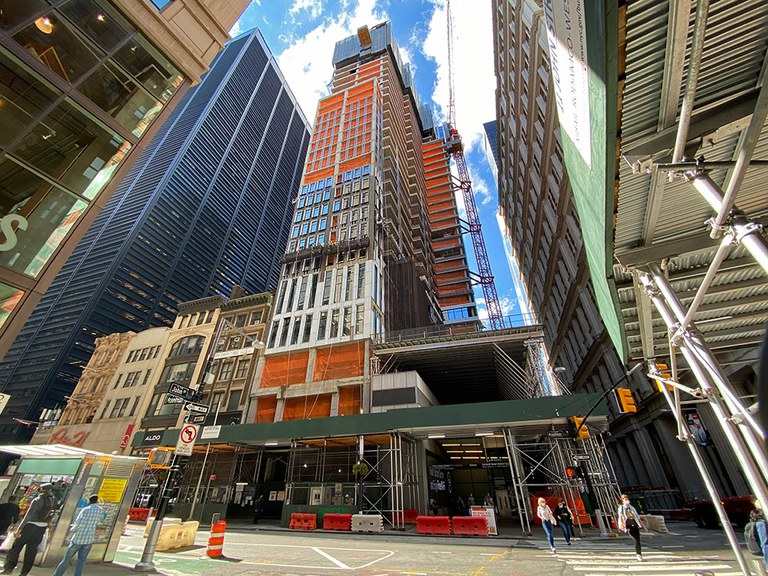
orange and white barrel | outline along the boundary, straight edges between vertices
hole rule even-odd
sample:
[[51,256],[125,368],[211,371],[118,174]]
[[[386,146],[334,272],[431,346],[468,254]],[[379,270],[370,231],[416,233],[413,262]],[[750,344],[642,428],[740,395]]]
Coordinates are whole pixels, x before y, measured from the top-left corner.
[[208,544],[206,552],[207,556],[212,558],[223,557],[223,546],[226,527],[226,522],[221,520],[211,525],[211,526]]

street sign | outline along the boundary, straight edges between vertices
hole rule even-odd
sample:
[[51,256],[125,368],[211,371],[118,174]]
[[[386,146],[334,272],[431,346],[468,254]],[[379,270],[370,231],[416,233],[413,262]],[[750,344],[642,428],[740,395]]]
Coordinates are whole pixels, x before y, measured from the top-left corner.
[[7,403],[10,398],[10,395],[5,393],[0,393],[0,413],[2,413]]
[[185,399],[179,396],[172,395],[169,393],[170,394],[166,394],[166,397],[164,403],[167,404],[183,404],[187,401]]
[[591,456],[586,454],[574,454],[573,456],[573,460],[578,461],[587,461],[591,459]]
[[182,398],[189,401],[194,399],[197,393],[197,391],[189,387],[179,384],[175,382],[171,382],[168,389],[168,394],[174,395]]
[[240,349],[218,352],[213,355],[213,360],[219,359],[239,356],[251,354],[255,351],[255,347],[246,347]]
[[196,412],[204,414],[208,413],[210,408],[208,405],[200,404],[192,402],[187,402],[183,408],[191,412]]
[[547,432],[548,437],[553,438],[561,438],[566,436],[565,432],[564,431],[556,430],[551,430]]
[[180,432],[176,447],[176,455],[183,456],[191,456],[195,442],[198,436],[199,427],[194,424],[185,424],[182,428]]
[[214,439],[218,438],[221,430],[221,426],[217,425],[215,426],[208,426],[204,427],[201,435],[201,439]]
[[191,413],[185,417],[184,423],[201,424],[205,422],[207,416],[205,414]]

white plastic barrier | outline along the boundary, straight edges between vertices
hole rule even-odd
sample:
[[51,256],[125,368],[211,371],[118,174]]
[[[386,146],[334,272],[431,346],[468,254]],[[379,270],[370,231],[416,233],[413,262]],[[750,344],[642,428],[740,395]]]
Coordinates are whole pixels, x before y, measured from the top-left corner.
[[664,516],[660,515],[641,515],[641,519],[644,525],[650,530],[660,533],[667,533],[669,532],[665,524],[665,520]]
[[351,532],[383,532],[383,517],[380,515],[354,514],[352,517]]
[[195,521],[191,521],[178,524],[163,524],[158,540],[156,550],[161,551],[194,545],[197,530],[199,526],[199,522]]
[[[173,518],[167,517],[162,520],[163,527],[170,525],[178,525],[182,524],[182,520],[179,518]],[[152,524],[156,518],[153,517],[149,517],[146,522],[146,525],[144,535],[145,538],[148,537]]]

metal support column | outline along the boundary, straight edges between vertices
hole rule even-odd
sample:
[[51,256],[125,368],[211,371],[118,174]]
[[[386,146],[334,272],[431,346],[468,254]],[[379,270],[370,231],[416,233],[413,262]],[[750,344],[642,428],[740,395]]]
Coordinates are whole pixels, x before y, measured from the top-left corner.
[[503,431],[508,461],[511,474],[513,489],[515,500],[517,506],[521,529],[526,534],[531,534],[530,519],[528,512],[528,506],[527,491],[524,486],[523,481],[524,472],[522,463],[516,444],[516,439],[509,428],[504,428]]

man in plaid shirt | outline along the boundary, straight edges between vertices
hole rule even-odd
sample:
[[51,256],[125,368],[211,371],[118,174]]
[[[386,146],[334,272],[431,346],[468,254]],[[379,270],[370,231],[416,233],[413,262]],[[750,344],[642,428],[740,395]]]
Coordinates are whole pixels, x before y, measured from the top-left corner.
[[86,560],[96,536],[96,530],[99,523],[105,516],[104,510],[98,506],[98,495],[94,494],[89,499],[89,505],[79,512],[71,531],[73,535],[64,557],[54,571],[54,576],[62,576],[76,553],[78,557],[75,567],[74,576],[81,576]]

